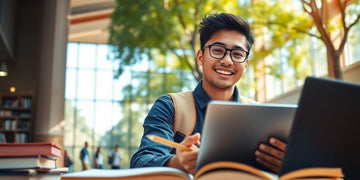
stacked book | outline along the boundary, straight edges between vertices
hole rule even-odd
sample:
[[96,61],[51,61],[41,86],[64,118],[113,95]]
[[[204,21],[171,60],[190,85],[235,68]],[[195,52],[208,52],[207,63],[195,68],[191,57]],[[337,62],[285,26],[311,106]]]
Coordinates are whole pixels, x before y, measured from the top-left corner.
[[40,180],[44,179],[49,180],[51,179],[58,180],[60,179],[60,175],[67,172],[69,170],[66,168],[60,168],[56,166],[56,162],[57,158],[61,157],[61,148],[60,148],[52,143],[0,143],[0,179],[25,180]]

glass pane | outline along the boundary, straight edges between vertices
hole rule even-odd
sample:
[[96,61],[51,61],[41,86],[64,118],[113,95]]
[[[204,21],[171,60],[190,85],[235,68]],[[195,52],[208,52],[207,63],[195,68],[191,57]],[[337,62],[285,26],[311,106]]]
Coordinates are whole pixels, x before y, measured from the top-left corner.
[[82,142],[81,146],[75,146],[75,147],[72,152],[71,155],[73,156],[71,156],[73,160],[74,163],[72,167],[73,167],[72,171],[74,172],[83,170],[81,168],[81,161],[79,160],[80,154],[80,152],[83,147],[84,142]]
[[76,86],[76,70],[74,69],[67,69],[66,73],[65,90],[65,99],[73,99],[75,98]]
[[359,52],[360,46],[360,34],[358,33],[360,30],[360,23],[358,23],[351,32],[352,32],[352,35],[349,37],[351,37],[349,41],[351,42],[349,43],[352,50],[352,57],[351,59],[353,60],[349,65],[356,62],[360,61],[360,50]]
[[96,45],[92,44],[80,44],[79,49],[79,67],[82,68],[89,68],[94,69],[96,64],[95,65],[96,55]]
[[119,118],[121,119],[114,119],[112,133],[112,137],[111,142],[113,145],[117,144],[123,146],[127,146],[127,145],[129,141],[128,137],[129,138],[128,134],[130,130],[129,123],[129,121],[131,118],[130,103],[128,102],[123,102],[120,104],[121,108],[119,112],[123,115]]
[[76,131],[80,133],[81,134],[76,134],[76,140],[79,140],[81,145],[81,142],[89,141],[93,134],[94,124],[94,102],[92,101],[78,101],[76,107],[77,112],[76,113],[77,117],[76,122],[76,128],[81,131]]
[[113,87],[113,78],[112,76],[113,74],[111,70],[109,71],[101,70],[103,71],[97,71],[96,76],[96,99],[101,100],[112,100],[112,99],[113,91],[112,93]]
[[[113,125],[118,123],[120,119],[115,116],[115,114],[113,114],[113,103],[109,101],[105,101],[107,102],[96,102],[96,108],[95,106],[96,111],[95,116],[95,124],[96,124],[95,128],[95,132],[96,134],[101,136],[110,131],[113,126]],[[120,113],[120,111],[118,108],[118,113]]]
[[130,85],[131,81],[131,72],[129,70],[125,70],[127,71],[124,71],[122,76],[117,79],[114,79],[113,83],[114,89],[114,94],[113,96],[114,100],[123,100],[125,96],[124,92],[126,93],[125,87],[129,85]]
[[147,97],[148,90],[149,84],[149,76],[147,72],[134,72],[132,73],[131,86],[131,93],[132,97],[136,97],[136,99]]
[[[192,90],[196,87],[197,83],[197,82],[194,78],[191,72],[189,71],[185,71],[179,70],[181,71],[174,71],[174,74],[178,74],[176,76],[180,78],[180,83],[181,81],[180,87],[181,85],[179,92],[187,91],[191,91]],[[173,86],[173,84],[169,84],[169,86]]]
[[72,146],[75,142],[74,143],[75,134],[74,136],[75,128],[75,123],[74,119],[75,117],[74,106],[75,102],[74,101],[66,100],[65,103],[64,111],[65,123],[66,124],[64,127],[64,137],[65,141],[64,142],[64,146]]
[[166,88],[167,80],[163,73],[151,73],[150,76],[150,81],[148,86],[151,90],[151,92],[149,94],[149,101],[152,102],[158,97],[161,95],[166,93]]
[[77,86],[78,84],[77,91],[77,95],[78,99],[93,99],[94,97],[94,80],[95,72],[91,70],[79,70],[78,73],[78,77]]
[[108,58],[109,56],[109,45],[107,45],[99,44],[97,47],[97,68],[102,70],[104,69],[108,70],[112,70],[113,66],[113,65],[112,61]]
[[65,65],[69,68],[72,67],[70,68],[75,68],[77,66],[78,50],[78,44],[76,43],[68,43],[67,52],[67,59],[66,61],[67,65]]
[[141,62],[138,63],[131,66],[131,69],[135,72],[144,72],[148,71],[149,65],[149,61],[147,56],[143,55],[142,54],[141,59],[142,57]]
[[315,57],[312,59],[317,59],[314,62],[315,76],[322,76],[327,75],[328,72],[327,67],[327,58],[326,53],[327,55],[326,48],[324,46],[320,46],[320,45],[316,47],[315,48]]

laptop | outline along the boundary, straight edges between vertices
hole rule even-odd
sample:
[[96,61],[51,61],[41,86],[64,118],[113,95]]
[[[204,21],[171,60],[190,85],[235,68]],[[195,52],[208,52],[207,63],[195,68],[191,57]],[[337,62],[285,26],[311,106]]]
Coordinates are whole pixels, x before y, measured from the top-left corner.
[[282,104],[243,104],[225,101],[213,101],[208,104],[203,127],[201,141],[201,145],[198,156],[196,171],[208,163],[219,161],[231,161],[244,163],[265,171],[269,171],[271,170],[257,162],[254,153],[260,143],[267,143],[270,136],[271,137],[276,137],[284,141],[287,140],[297,106],[296,105]]
[[346,179],[360,179],[360,88],[360,84],[355,84],[337,80],[320,78],[308,77],[305,81],[298,105],[298,109],[295,116],[281,170],[279,175],[298,169],[310,167],[341,167]]

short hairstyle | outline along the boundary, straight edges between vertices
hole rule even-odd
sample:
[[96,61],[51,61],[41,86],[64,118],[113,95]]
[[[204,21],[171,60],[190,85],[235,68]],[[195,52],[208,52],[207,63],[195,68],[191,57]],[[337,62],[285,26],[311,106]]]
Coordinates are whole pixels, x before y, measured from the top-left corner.
[[201,22],[199,31],[200,33],[200,37],[201,49],[203,49],[207,41],[209,41],[213,35],[217,32],[221,30],[234,30],[239,32],[245,36],[247,40],[247,48],[250,53],[251,48],[254,43],[254,38],[250,29],[250,27],[247,21],[240,17],[236,16],[232,14],[224,13],[215,13],[204,17]]

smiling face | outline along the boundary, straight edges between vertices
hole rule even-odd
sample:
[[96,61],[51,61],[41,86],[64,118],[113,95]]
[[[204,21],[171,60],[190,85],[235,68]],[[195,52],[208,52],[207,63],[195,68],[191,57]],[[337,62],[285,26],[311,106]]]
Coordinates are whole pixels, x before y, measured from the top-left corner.
[[[197,62],[199,66],[202,66],[203,70],[203,87],[207,92],[209,91],[228,90],[232,92],[235,85],[237,81],[241,78],[243,73],[247,67],[249,60],[247,59],[242,63],[237,63],[232,61],[228,51],[224,58],[220,59],[216,59],[210,56],[209,52],[209,48],[205,48],[203,51],[199,50],[197,54]],[[229,49],[242,49],[248,51],[246,47],[247,42],[245,36],[238,31],[230,30],[220,30],[214,34],[208,42],[206,42],[205,47],[212,44],[216,44],[220,45]]]

